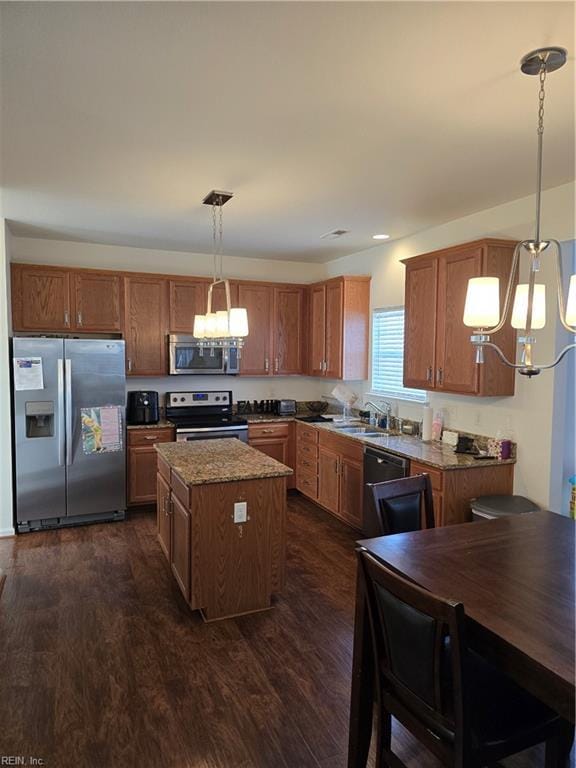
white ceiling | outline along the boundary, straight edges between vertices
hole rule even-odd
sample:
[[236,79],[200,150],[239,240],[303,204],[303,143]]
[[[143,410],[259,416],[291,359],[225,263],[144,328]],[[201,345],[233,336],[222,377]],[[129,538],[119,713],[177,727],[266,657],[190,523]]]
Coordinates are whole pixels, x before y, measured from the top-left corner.
[[[201,252],[211,249],[210,211],[200,201],[212,187],[236,193],[223,211],[226,254],[320,262],[375,245],[370,235],[384,231],[396,238],[532,193],[534,189],[537,81],[519,73],[518,62],[526,51],[546,44],[569,48],[569,65],[550,76],[546,109],[544,187],[552,187],[574,179],[574,4],[567,2],[507,2],[135,3],[7,3],[2,4],[3,177],[5,213],[15,234]],[[337,242],[319,238],[335,227],[351,230]]]

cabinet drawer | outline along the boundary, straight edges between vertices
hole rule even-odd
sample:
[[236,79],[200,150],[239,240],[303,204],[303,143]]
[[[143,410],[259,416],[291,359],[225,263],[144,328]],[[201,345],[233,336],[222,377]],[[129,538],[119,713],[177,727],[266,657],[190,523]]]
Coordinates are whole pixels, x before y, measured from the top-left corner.
[[313,475],[303,474],[299,472],[297,476],[297,481],[296,486],[299,491],[311,499],[316,500],[318,496],[318,478]]
[[313,458],[304,456],[298,456],[297,465],[297,470],[299,474],[303,474],[302,473],[316,476],[318,472],[318,463],[317,458]]
[[157,443],[174,441],[174,429],[164,427],[157,429],[150,428],[132,429],[127,429],[127,440],[129,446],[134,446],[153,445]]
[[410,465],[410,474],[414,475],[426,473],[430,476],[431,484],[434,491],[442,492],[443,486],[443,473],[442,471],[429,466],[412,461]]
[[317,444],[319,436],[317,429],[301,423],[302,422],[297,422],[297,439],[299,444],[306,442],[313,444]]
[[258,424],[249,424],[248,431],[249,440],[261,438],[288,438],[289,434],[289,423],[285,422],[278,423],[270,422]]
[[317,445],[311,443],[305,442],[299,442],[297,448],[297,453],[298,461],[302,457],[307,459],[308,461],[312,461],[316,462],[318,457],[318,449]]

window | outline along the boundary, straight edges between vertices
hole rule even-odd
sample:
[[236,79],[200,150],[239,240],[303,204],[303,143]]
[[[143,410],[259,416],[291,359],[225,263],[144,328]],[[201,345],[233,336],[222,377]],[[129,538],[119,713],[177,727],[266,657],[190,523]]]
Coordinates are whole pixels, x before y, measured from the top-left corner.
[[404,310],[403,306],[394,308],[378,309],[373,311],[372,324],[372,371],[371,390],[374,394],[421,402],[427,401],[427,391],[403,387]]

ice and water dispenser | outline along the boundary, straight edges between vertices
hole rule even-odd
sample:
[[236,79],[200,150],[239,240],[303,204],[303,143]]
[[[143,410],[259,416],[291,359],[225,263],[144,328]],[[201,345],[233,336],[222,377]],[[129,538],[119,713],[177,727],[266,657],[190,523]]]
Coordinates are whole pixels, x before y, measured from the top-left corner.
[[26,433],[26,438],[31,438],[54,437],[54,417],[55,405],[53,401],[31,401],[25,403]]

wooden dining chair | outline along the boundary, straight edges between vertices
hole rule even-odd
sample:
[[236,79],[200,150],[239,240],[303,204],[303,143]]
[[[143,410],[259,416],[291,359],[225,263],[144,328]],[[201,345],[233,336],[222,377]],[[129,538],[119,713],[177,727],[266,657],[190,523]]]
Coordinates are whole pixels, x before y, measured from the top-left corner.
[[566,739],[566,723],[559,716],[469,649],[465,637],[465,611],[463,605],[436,596],[386,568],[360,547],[357,551],[360,564],[359,572],[367,602],[376,674],[377,731],[376,768],[407,768],[392,750],[390,718],[395,717],[445,765],[454,768],[481,768],[542,742],[546,742],[546,768],[563,768],[567,764]]
[[368,488],[372,493],[377,532],[373,535],[385,535],[418,530],[422,528],[433,528],[435,524],[432,491],[430,478],[428,473],[374,484],[368,484]]

